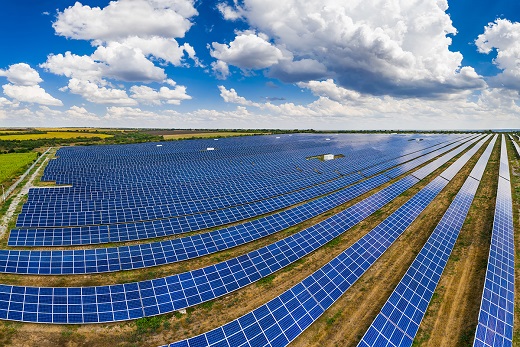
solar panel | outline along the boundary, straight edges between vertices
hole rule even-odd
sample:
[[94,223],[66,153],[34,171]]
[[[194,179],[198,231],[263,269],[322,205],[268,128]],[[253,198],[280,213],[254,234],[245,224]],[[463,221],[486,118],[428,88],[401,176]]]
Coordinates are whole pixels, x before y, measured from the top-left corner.
[[514,233],[511,186],[509,181],[503,177],[509,177],[509,169],[506,144],[504,136],[502,136],[500,169],[494,220],[491,239],[491,243],[477,327],[473,346],[477,347],[492,346],[512,346],[514,315],[514,278],[515,274],[514,257]]
[[[371,346],[411,346],[450,255],[457,239],[478,187],[483,173],[482,166],[486,166],[496,140],[495,136],[450,205],[448,209],[419,253],[364,335],[358,346],[366,347]],[[451,168],[445,171],[451,172]],[[453,167],[458,167],[454,163]]]

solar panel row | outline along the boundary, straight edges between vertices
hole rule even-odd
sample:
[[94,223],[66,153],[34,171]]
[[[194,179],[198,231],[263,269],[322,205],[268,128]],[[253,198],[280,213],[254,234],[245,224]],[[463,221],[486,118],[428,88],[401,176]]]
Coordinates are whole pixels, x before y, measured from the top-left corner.
[[[83,323],[106,322],[129,319],[169,312],[183,305],[188,306],[230,292],[259,278],[292,261],[282,253],[294,254],[293,259],[303,255],[319,245],[317,235],[311,234],[314,238],[294,235],[292,244],[288,243],[277,252],[275,248],[264,248],[265,252],[256,251],[244,256],[209,267],[174,276],[126,284],[78,288],[42,288],[0,285],[0,319],[48,323]],[[350,215],[344,214],[344,222],[370,214],[369,209],[376,210],[383,204],[391,200],[419,180],[411,176],[407,176],[374,195],[357,204],[350,209]],[[370,264],[362,256],[364,248],[372,250],[374,245],[359,241],[356,247],[349,248],[348,255],[356,262],[349,279],[361,274]],[[321,292],[326,300],[321,305],[331,304],[334,300],[326,293],[332,293],[328,287],[335,286],[332,282],[327,287],[313,295],[318,297]],[[445,157],[452,157],[464,149],[460,147],[435,161],[440,164],[444,162]],[[401,219],[409,217],[409,211],[397,217],[396,226],[402,225]],[[313,279],[317,285],[327,278],[317,274]],[[444,179],[436,179],[436,185],[443,186],[448,182]],[[436,191],[435,185],[429,185],[430,189],[425,192]],[[324,275],[330,269],[326,267],[320,272]],[[307,280],[298,286],[311,285]],[[274,259],[275,255],[283,261],[277,263]],[[334,295],[342,295],[337,288]],[[329,228],[336,227],[329,224]]]
[[513,145],[514,145],[517,156],[519,156],[520,158],[520,147],[517,143],[516,141],[515,141],[511,138]]
[[512,197],[510,181],[504,178],[509,176],[509,168],[505,138],[502,135],[500,166],[494,221],[492,230],[491,243],[477,327],[473,346],[478,347],[501,346],[505,347],[512,346],[514,315],[514,293],[515,289],[514,282],[515,271],[514,256],[514,235]]
[[[195,337],[173,343],[168,346],[172,347],[237,346],[286,346],[308,327],[328,308],[366,271],[439,193],[448,184],[448,180],[439,176],[430,183],[379,225],[330,262],[296,285],[279,296],[249,313],[227,324]],[[462,156],[458,161],[469,160],[468,156]]]
[[[411,346],[448,260],[457,239],[478,187],[483,173],[482,167],[486,166],[496,141],[496,135],[478,161],[476,166],[461,188],[429,238],[369,328],[358,345],[363,347],[374,346],[383,347],[387,346],[400,347]],[[451,172],[451,168],[445,171]],[[453,167],[458,167],[454,163]]]

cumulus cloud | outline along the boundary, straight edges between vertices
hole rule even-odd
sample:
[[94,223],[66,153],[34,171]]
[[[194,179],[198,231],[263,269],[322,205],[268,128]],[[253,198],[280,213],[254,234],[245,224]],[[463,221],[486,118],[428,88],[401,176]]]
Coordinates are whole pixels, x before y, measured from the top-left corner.
[[230,74],[229,67],[227,63],[223,61],[219,60],[216,61],[211,63],[211,66],[213,71],[215,75],[218,79],[226,79]]
[[140,81],[147,82],[164,80],[166,76],[163,69],[156,66],[149,60],[145,56],[142,51],[117,42],[112,42],[105,46],[99,46],[91,57],[95,60],[106,62],[106,67],[103,72],[105,76],[124,81],[131,81],[129,82]]
[[[383,2],[378,0],[356,1],[341,3],[334,0],[311,0],[303,2],[296,0],[281,1],[275,0],[245,0],[240,11],[253,30],[264,33],[274,41],[270,46],[283,52],[283,58],[275,55],[278,61],[271,60],[269,64],[251,64],[252,68],[258,69],[272,67],[268,75],[287,82],[307,81],[312,79],[333,78],[343,87],[375,95],[388,95],[412,97],[438,97],[442,95],[484,88],[486,84],[471,67],[462,67],[462,54],[448,50],[452,40],[446,34],[457,34],[446,11],[448,7],[447,0],[428,0],[416,2],[412,5],[399,2]],[[247,50],[223,46],[213,45],[214,51],[222,54],[228,60],[213,56],[232,65],[241,64],[243,59],[247,60]]]
[[259,106],[259,104],[248,100],[245,98],[238,95],[236,91],[232,88],[228,90],[224,86],[220,85],[218,87],[220,91],[220,95],[223,99],[224,101],[228,103],[232,103],[249,106]]
[[265,35],[248,32],[244,32],[236,36],[234,40],[227,45],[214,42],[212,44],[211,56],[227,64],[236,66],[243,70],[263,69],[278,63],[283,57],[282,51],[266,40],[267,38]]
[[45,69],[50,72],[57,75],[62,75],[71,78],[75,78],[92,81],[101,81],[103,74],[103,70],[107,68],[105,64],[97,62],[90,56],[79,56],[68,51],[64,54],[52,54],[47,57],[47,61],[41,64],[40,67]]
[[[162,86],[159,90],[156,90],[147,86],[132,86],[130,89],[132,98],[146,104],[152,104],[159,105],[164,102],[168,104],[178,105],[184,100],[188,100],[192,97],[186,93],[186,88],[187,87],[173,84],[176,88],[172,89]],[[169,84],[172,85],[171,81]]]
[[238,8],[236,1],[235,2],[235,7],[232,7],[225,3],[219,3],[217,4],[217,8],[222,15],[224,19],[232,21],[235,21],[242,18],[242,13],[241,15],[242,10],[239,6]]
[[193,1],[187,0],[120,0],[112,1],[104,8],[87,6],[77,2],[72,6],[59,13],[53,26],[57,34],[69,38],[87,40],[116,41],[132,36],[151,37],[157,36],[182,38],[192,25],[190,18],[198,14],[193,5]]
[[[515,102],[518,98],[518,93],[513,91],[505,92],[500,89],[490,89],[483,91],[477,99],[460,94],[453,96],[449,103],[439,99],[407,98],[398,98],[390,96],[376,96],[347,89],[339,85],[332,79],[322,81],[313,81],[298,83],[299,87],[309,89],[318,99],[308,104],[300,105],[289,102],[274,104],[268,100],[264,103],[255,103],[241,96],[233,89],[229,90],[219,87],[221,91],[221,96],[226,102],[256,107],[257,111],[253,113],[253,117],[264,115],[280,124],[294,124],[294,118],[298,119],[299,128],[309,127],[320,129],[378,129],[385,128],[418,129],[439,129],[439,124],[445,124],[447,129],[462,128],[494,128],[498,126],[507,127],[511,122],[520,120],[520,108]],[[264,126],[270,126],[264,118]]]
[[38,84],[43,81],[40,77],[39,73],[35,70],[25,63],[19,63],[8,66],[10,67],[6,70],[0,70],[0,76],[4,76],[7,77],[8,81],[15,85],[20,86],[33,86]]
[[43,88],[38,85],[19,85],[7,84],[2,86],[4,94],[20,102],[24,102],[52,106],[62,106],[63,103],[46,92]]
[[511,21],[504,19],[498,19],[494,22],[490,23],[486,26],[483,34],[479,35],[475,43],[479,52],[488,54],[496,48],[497,55],[493,62],[503,72],[489,79],[489,83],[495,87],[503,87],[518,90],[520,90],[520,23]]
[[70,52],[63,54],[50,54],[41,67],[52,73],[71,78],[68,88],[71,92],[84,96],[90,101],[98,103],[105,101],[109,104],[134,105],[135,101],[128,97],[126,91],[107,87],[109,79],[128,82],[163,82],[166,78],[165,65],[186,66],[185,58],[191,59],[196,66],[203,66],[198,59],[194,48],[188,42],[180,45],[175,38],[182,38],[192,25],[191,18],[198,14],[194,6],[193,0],[116,0],[103,7],[91,7],[77,2],[58,14],[53,26],[57,35],[73,39],[90,41],[95,50],[91,55],[80,56]]
[[94,103],[118,105],[136,105],[137,101],[129,97],[125,90],[97,86],[97,84],[89,81],[73,78],[70,79],[67,87],[71,93],[80,95],[87,100]]
[[97,115],[88,111],[83,107],[79,107],[74,105],[70,109],[65,112],[68,118],[73,120],[82,121],[99,121],[100,119]]

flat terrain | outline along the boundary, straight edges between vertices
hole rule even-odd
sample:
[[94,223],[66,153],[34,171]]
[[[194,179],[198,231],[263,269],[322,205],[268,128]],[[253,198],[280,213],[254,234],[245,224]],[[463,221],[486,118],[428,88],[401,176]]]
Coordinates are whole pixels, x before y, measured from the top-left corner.
[[[342,252],[386,218],[419,191],[457,159],[459,155],[357,225],[320,248],[292,264],[244,288],[213,300],[187,309],[185,314],[177,312],[127,322],[85,325],[56,325],[32,324],[0,321],[0,346],[77,347],[84,346],[145,347],[162,345],[205,332],[239,317],[272,299],[308,276]],[[496,144],[465,222],[414,342],[414,346],[472,346],[484,280],[493,222],[500,151],[500,137]],[[356,346],[430,235],[466,179],[477,160],[484,151],[487,142],[413,223],[365,274],[319,318],[289,346],[308,347]],[[349,207],[398,180],[405,174],[380,187],[314,218],[269,236],[227,250],[181,262],[129,271],[71,276],[33,276],[2,274],[0,283],[33,286],[88,286],[130,282],[161,277],[196,269],[236,257],[274,242],[311,226]],[[513,192],[515,229],[519,238],[517,225],[520,194],[520,162],[511,143],[507,138]],[[208,138],[226,136],[253,135],[249,133],[229,132],[189,133],[155,134],[170,139],[179,139],[188,136]],[[520,306],[516,295],[516,324],[514,346],[520,347]],[[159,238],[154,240],[171,239],[206,232],[214,229],[206,229],[195,232]],[[63,249],[94,248],[98,246],[59,247]],[[134,245],[145,241],[132,241],[116,245]],[[516,262],[519,270],[520,253],[517,247]],[[6,248],[7,234],[0,242]],[[0,183],[2,159],[0,155]]]
[[166,140],[182,139],[197,138],[212,138],[225,137],[244,136],[248,136],[255,135],[255,133],[227,132],[196,132],[192,133],[187,131],[186,133],[174,134],[166,134],[162,136]]
[[0,135],[0,141],[2,140],[6,141],[11,140],[21,140],[19,141],[27,140],[55,139],[72,139],[81,137],[86,138],[92,138],[96,137],[101,138],[107,138],[112,137],[112,135],[104,134],[89,132],[79,132],[57,131],[53,132],[51,131],[46,133],[22,134],[18,134]]

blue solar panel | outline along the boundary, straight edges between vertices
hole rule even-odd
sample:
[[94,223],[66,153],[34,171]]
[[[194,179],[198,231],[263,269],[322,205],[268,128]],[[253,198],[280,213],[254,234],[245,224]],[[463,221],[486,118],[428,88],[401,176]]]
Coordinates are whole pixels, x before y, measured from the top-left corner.
[[[221,343],[232,346],[247,345],[255,345],[255,340],[263,331],[265,339],[262,345],[285,346],[292,341],[340,297],[381,255],[438,194],[449,183],[445,178],[437,177],[383,222],[330,262],[302,281],[272,300],[249,313],[223,326],[201,335],[170,344],[169,347],[190,346],[217,346]],[[258,317],[266,318],[267,323],[250,334],[246,327],[257,325]],[[235,326],[234,330],[227,336],[218,333],[230,326]],[[266,331],[272,331],[275,333],[267,335]],[[469,160],[468,156],[463,156],[465,161]]]
[[506,144],[504,136],[502,136],[500,169],[494,220],[491,239],[491,243],[477,327],[473,347],[512,346],[514,315],[514,278],[515,274],[514,257],[514,234],[512,200],[511,185],[504,177],[509,177],[509,169]]
[[[417,179],[410,175],[330,218],[299,233],[247,254],[215,265],[181,274],[133,283],[93,287],[73,288],[40,288],[0,285],[0,319],[55,323],[87,323],[108,322],[157,315],[197,304],[231,292],[276,271],[321,246],[387,203],[416,183]],[[396,230],[404,230],[403,221],[411,220],[411,215],[418,215],[417,207],[432,199],[448,182],[442,178],[437,178],[424,189],[413,201],[406,204],[408,210],[393,214],[391,225],[382,224],[376,231],[364,237],[337,259],[314,274],[311,279],[302,282],[291,290],[292,298],[281,297],[297,316],[285,332],[289,340],[295,337],[323,312],[328,307],[373,263],[386,247],[380,244],[383,238],[397,238]],[[445,155],[451,158],[468,147],[468,143]],[[242,330],[243,335],[256,341],[258,335],[249,330]],[[26,300],[37,301],[41,304],[35,306],[25,306]],[[360,257],[364,250],[370,254],[369,258]],[[345,261],[351,264],[344,270],[340,271]],[[345,271],[352,271],[344,277]]]
[[[483,173],[482,167],[486,166],[490,156],[496,140],[495,136],[481,157],[431,235],[369,328],[358,345],[363,347],[374,346],[411,346],[450,255],[457,239],[478,187]],[[453,173],[450,168],[444,172]],[[462,167],[455,163],[452,167]]]

